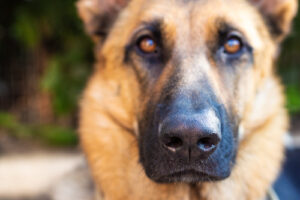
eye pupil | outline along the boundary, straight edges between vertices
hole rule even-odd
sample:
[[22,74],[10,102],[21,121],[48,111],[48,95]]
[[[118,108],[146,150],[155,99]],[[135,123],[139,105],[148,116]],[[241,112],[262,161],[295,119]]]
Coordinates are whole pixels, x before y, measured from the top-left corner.
[[237,38],[229,38],[226,42],[224,46],[226,54],[227,53],[232,54],[236,53],[241,49],[242,45],[241,41]]
[[145,37],[143,38],[139,41],[138,45],[141,51],[143,51],[145,53],[152,53],[156,52],[156,49],[157,45],[153,39],[149,37]]

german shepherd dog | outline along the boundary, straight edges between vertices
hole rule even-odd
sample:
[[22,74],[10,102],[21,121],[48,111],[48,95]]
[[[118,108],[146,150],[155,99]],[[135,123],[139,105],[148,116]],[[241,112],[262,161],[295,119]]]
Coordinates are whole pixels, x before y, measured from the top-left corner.
[[296,13],[297,7],[297,0],[98,0],[80,0],[77,4],[80,15],[88,32],[96,44],[96,65],[83,96],[80,117],[80,140],[91,170],[99,198],[107,200],[257,200],[264,199],[279,171],[284,152],[283,137],[288,127],[288,119],[284,104],[283,88],[274,72],[274,62],[278,54],[279,45],[289,31],[292,20]]

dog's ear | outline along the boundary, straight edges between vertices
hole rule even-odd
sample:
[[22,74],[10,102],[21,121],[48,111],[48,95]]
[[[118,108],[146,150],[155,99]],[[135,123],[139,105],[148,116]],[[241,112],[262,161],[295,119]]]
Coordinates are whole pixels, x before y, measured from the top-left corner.
[[281,41],[284,37],[290,30],[291,23],[296,14],[298,5],[297,0],[250,0],[250,2],[254,4],[260,11],[264,17],[270,28],[270,30],[272,34],[276,40]]
[[79,0],[77,3],[77,7],[79,15],[84,22],[85,28],[89,35],[91,35],[94,40],[99,41],[104,39],[108,33],[110,28],[113,24],[119,13],[127,4],[130,0]]

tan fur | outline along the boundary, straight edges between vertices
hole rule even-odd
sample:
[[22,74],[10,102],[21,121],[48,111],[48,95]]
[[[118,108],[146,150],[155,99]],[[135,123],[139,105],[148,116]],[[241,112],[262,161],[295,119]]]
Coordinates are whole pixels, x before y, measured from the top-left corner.
[[[97,60],[95,70],[84,93],[81,104],[80,131],[81,144],[85,152],[96,184],[99,191],[103,192],[105,200],[160,200],[191,200],[195,199],[212,200],[220,199],[225,200],[258,200],[264,197],[268,189],[277,176],[283,156],[283,136],[287,129],[288,119],[284,106],[283,90],[273,71],[273,64],[277,51],[278,39],[272,38],[258,10],[251,6],[249,2],[241,0],[211,0],[193,1],[186,3],[182,0],[131,0],[126,8],[120,13],[101,50],[96,52]],[[141,96],[147,96],[148,91],[140,91],[139,83],[132,68],[123,63],[123,50],[132,34],[141,22],[154,18],[163,18],[166,25],[164,28],[177,51],[183,56],[196,54],[204,44],[215,30],[215,19],[222,18],[237,25],[243,32],[254,48],[255,65],[239,78],[239,86],[234,94],[224,92],[229,85],[224,84],[230,77],[221,76],[221,72],[209,67],[213,65],[212,61],[190,56],[186,61],[186,70],[190,70],[188,66],[199,62],[208,63],[203,65],[208,67],[206,72],[214,84],[214,88],[217,94],[222,97],[222,102],[226,105],[233,105],[236,115],[240,115],[245,133],[239,145],[236,163],[230,177],[222,181],[207,183],[201,183],[192,186],[184,183],[168,184],[158,184],[147,178],[139,161],[138,144],[137,116],[143,111],[144,102],[139,101]],[[276,13],[285,11],[282,20],[285,34],[289,28],[289,23],[295,13],[296,1],[288,1],[284,7],[277,8]],[[88,0],[81,0],[79,4],[80,13],[85,22],[93,16],[83,7]],[[165,70],[159,81],[158,87],[162,85],[168,76],[169,70]],[[190,81],[198,70],[193,69],[186,78]],[[155,90],[160,91],[160,87]],[[258,5],[262,7],[267,5]]]

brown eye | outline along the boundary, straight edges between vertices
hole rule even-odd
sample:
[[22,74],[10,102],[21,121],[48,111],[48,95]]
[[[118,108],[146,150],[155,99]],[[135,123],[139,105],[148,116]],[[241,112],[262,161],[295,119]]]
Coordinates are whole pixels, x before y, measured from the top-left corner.
[[230,37],[226,42],[224,45],[225,52],[230,54],[234,54],[238,52],[242,47],[242,43],[240,39],[236,37]]
[[157,48],[157,45],[155,41],[150,37],[148,36],[144,36],[146,37],[143,37],[139,40],[138,45],[139,49],[145,53],[155,53]]

